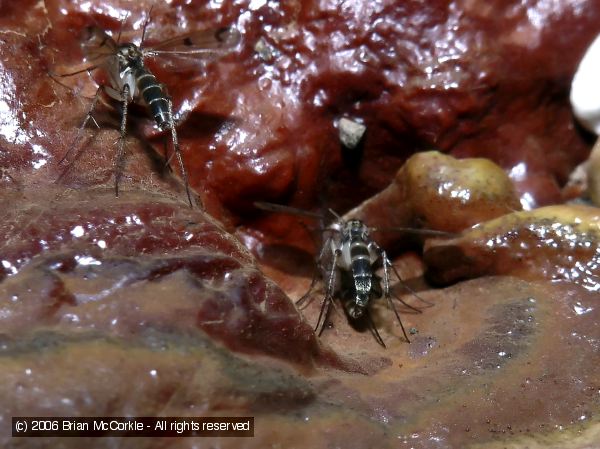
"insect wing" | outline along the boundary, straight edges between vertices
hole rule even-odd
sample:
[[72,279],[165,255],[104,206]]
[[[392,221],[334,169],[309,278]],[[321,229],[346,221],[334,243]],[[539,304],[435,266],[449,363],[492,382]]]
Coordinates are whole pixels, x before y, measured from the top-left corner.
[[153,57],[159,61],[173,72],[183,72],[188,70],[195,71],[202,65],[228,53],[236,47],[240,40],[240,35],[238,31],[232,28],[224,28],[220,29],[204,30],[177,36],[147,48],[143,48],[144,57]]
[[103,59],[116,55],[117,49],[117,44],[105,31],[95,26],[91,26],[84,29],[82,39],[82,49],[87,61],[95,65],[101,65]]
[[98,27],[90,26],[83,30],[81,38],[81,47],[85,57],[85,63],[79,65],[79,67],[68,73],[48,73],[53,79],[63,86],[67,87],[55,78],[69,77],[87,72],[89,73],[94,70],[102,67],[106,68],[110,63],[110,58],[115,58],[118,50],[117,44],[108,34]]
[[159,43],[151,47],[144,49],[145,56],[159,56],[163,57],[174,56],[194,58],[209,58],[219,56],[227,53],[231,51],[236,47],[240,40],[240,33],[233,28],[220,28],[222,29],[201,30],[177,36]]
[[416,228],[404,227],[381,227],[379,228],[368,228],[372,232],[398,232],[424,236],[429,237],[452,238],[457,236],[458,234],[449,232],[436,230]]

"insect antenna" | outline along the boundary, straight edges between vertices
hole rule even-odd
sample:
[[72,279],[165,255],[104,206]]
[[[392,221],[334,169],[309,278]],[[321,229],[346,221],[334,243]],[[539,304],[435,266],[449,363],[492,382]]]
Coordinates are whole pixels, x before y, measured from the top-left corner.
[[126,12],[126,13],[122,20],[121,21],[119,31],[117,36],[116,43],[119,44],[123,28],[125,22],[129,16],[129,12]]
[[142,50],[144,45],[145,38],[147,26],[148,26],[151,20],[151,14],[154,6],[153,4],[148,12],[148,13],[147,17],[144,23],[142,30],[142,35],[139,47],[141,51]]

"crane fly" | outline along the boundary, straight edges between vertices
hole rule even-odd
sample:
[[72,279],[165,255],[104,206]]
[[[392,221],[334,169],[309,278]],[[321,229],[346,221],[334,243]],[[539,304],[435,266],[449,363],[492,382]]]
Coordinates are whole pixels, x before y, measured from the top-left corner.
[[[315,330],[320,335],[323,331],[330,308],[333,304],[334,297],[338,292],[347,315],[353,320],[366,319],[379,345],[386,346],[371,318],[369,308],[372,301],[384,296],[390,309],[394,312],[406,341],[411,343],[399,314],[392,300],[390,285],[390,272],[394,273],[403,287],[422,300],[415,292],[403,283],[398,272],[389,259],[386,252],[373,239],[370,234],[376,228],[370,228],[361,220],[355,219],[345,220],[329,208],[329,212],[334,218],[323,229],[323,243],[316,261],[318,271],[324,274],[326,288]],[[303,216],[324,221],[326,217],[321,214],[272,203],[258,202],[254,204],[260,209]],[[428,236],[447,237],[451,234],[441,231],[395,227],[391,227],[390,231],[410,232]],[[318,278],[314,276],[308,291],[296,302],[300,306],[306,301],[316,284]],[[418,313],[422,312],[394,295],[399,302]],[[375,272],[379,268],[383,268],[383,277],[378,276]]]
[[99,128],[93,114],[102,92],[121,103],[122,111],[117,153],[115,161],[115,195],[119,197],[119,183],[124,159],[128,104],[133,103],[145,106],[154,120],[156,126],[162,131],[170,131],[173,150],[165,165],[169,165],[172,157],[176,156],[183,179],[189,205],[193,208],[187,173],[179,146],[173,112],[172,100],[168,94],[166,88],[146,66],[144,62],[145,58],[168,58],[179,63],[183,60],[205,60],[221,56],[233,50],[240,40],[240,33],[232,28],[225,28],[196,31],[169,39],[150,47],[144,47],[145,32],[149,21],[150,13],[143,27],[141,42],[139,46],[131,42],[120,43],[120,31],[116,41],[103,30],[95,26],[90,26],[85,29],[82,47],[86,60],[90,65],[81,70],[57,75],[62,77],[100,70],[104,72],[108,80],[107,84],[100,84],[97,89],[85,118],[79,129],[75,139],[60,163],[66,160],[90,120]]

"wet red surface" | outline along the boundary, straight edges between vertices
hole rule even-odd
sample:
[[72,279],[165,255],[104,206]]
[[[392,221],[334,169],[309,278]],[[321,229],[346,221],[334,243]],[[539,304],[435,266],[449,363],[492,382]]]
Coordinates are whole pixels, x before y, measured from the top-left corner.
[[[572,121],[566,98],[571,75],[583,51],[596,33],[599,13],[593,3],[565,2],[551,6],[541,3],[485,5],[467,1],[451,3],[444,2],[362,5],[349,2],[342,9],[330,4],[287,3],[283,5],[260,2],[236,6],[228,2],[198,7],[183,4],[155,6],[148,33],[150,43],[190,29],[234,25],[242,32],[242,41],[235,53],[198,68],[165,66],[149,59],[149,65],[169,88],[182,124],[180,131],[183,150],[194,187],[206,201],[211,213],[231,218],[246,210],[255,199],[290,200],[306,205],[313,202],[323,180],[328,179],[328,202],[342,211],[386,186],[407,156],[418,150],[436,148],[462,156],[486,156],[508,169],[529,207],[559,200],[559,187],[576,164],[584,159],[589,148]],[[3,113],[3,136],[21,149],[2,156],[11,177],[27,181],[55,175],[56,164],[41,164],[64,154],[89,103],[45,77],[46,71],[65,72],[84,65],[77,37],[85,25],[95,24],[116,32],[121,26],[120,19],[130,13],[123,25],[126,37],[138,40],[149,6],[139,2],[132,11],[130,5],[55,1],[37,7],[31,2],[26,21],[9,4],[3,4],[3,81],[7,111]],[[342,116],[365,122],[368,129],[361,149],[342,151],[334,123]],[[101,154],[107,149],[94,147],[95,158],[80,162],[76,169],[85,173],[111,166]],[[85,75],[64,81],[89,94],[95,87]],[[28,171],[9,169],[20,161],[30,167]],[[136,121],[147,136],[152,123]],[[89,182],[106,183],[105,177],[98,176]],[[258,42],[262,45],[260,54],[254,50]],[[65,185],[77,185],[74,180],[65,180]],[[18,106],[21,115],[10,114]]]
[[[240,242],[198,207],[189,209],[178,173],[164,169],[163,140],[142,108],[132,108],[120,198],[114,198],[114,165],[120,113],[109,100],[94,112],[101,129],[91,126],[74,142],[96,84],[85,74],[53,81],[47,72],[65,73],[85,66],[77,36],[92,24],[138,42],[150,2],[0,2],[0,358],[0,442],[7,447],[47,447],[48,440],[21,440],[8,437],[8,418],[19,415],[256,415],[256,437],[242,444],[251,447],[368,447],[537,447],[549,441],[562,447],[585,447],[597,426],[598,397],[597,214],[592,211],[575,224],[571,208],[546,216],[543,211],[498,222],[494,218],[512,210],[556,202],[571,170],[588,155],[590,144],[573,123],[567,100],[569,81],[580,56],[599,29],[600,5],[595,1],[534,2],[274,2],[255,0],[248,2],[176,2],[155,4],[147,33],[149,44],[184,32],[209,27],[236,26],[243,38],[233,53],[207,63],[146,61],[173,96],[183,154],[193,189],[210,213],[231,229],[260,257],[262,272]],[[372,226],[422,226],[463,233],[459,237],[427,247],[469,249],[466,257],[425,259],[441,281],[453,281],[452,269],[468,267],[458,277],[498,274],[434,290],[422,279],[423,263],[415,254],[394,259],[400,273],[429,305],[394,284],[394,291],[423,313],[398,306],[414,343],[406,344],[391,311],[375,300],[372,315],[389,349],[379,348],[369,332],[351,327],[343,313],[333,313],[321,339],[311,331],[319,311],[318,299],[301,312],[292,303],[310,282],[315,246],[296,218],[264,214],[253,209],[255,199],[312,208],[321,200],[341,213],[349,210]],[[195,440],[54,440],[63,447],[195,447]],[[366,124],[366,133],[356,149],[341,148],[336,124],[342,116]],[[488,162],[456,161],[435,153],[415,158],[397,175],[404,161],[416,151],[432,149],[459,156],[488,157],[507,171],[508,177]],[[239,440],[206,440],[207,445],[240,447]],[[399,237],[376,237],[385,248],[394,247]],[[487,220],[482,232],[464,228]],[[71,149],[69,161],[58,162]]]
[[[309,369],[315,360],[327,364],[336,363],[337,358],[320,347],[311,329],[283,293],[256,269],[250,256],[238,242],[200,212],[176,207],[165,200],[138,197],[116,203],[110,194],[96,195],[93,203],[73,192],[47,205],[30,196],[27,208],[13,207],[8,200],[2,203],[9,212],[0,226],[1,240],[10,242],[18,229],[19,238],[6,247],[2,254],[1,295],[7,301],[1,309],[2,330],[10,335],[38,325],[65,327],[73,331],[92,328],[99,332],[121,336],[134,334],[146,328],[174,329],[185,333],[200,329],[232,349],[253,353],[265,353],[292,361]],[[55,215],[56,208],[65,212],[60,218]]]

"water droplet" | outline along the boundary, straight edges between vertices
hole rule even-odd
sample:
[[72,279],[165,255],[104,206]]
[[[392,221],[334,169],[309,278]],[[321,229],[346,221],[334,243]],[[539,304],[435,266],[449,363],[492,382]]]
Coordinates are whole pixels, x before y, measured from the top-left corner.
[[79,226],[76,226],[70,231],[71,235],[72,235],[77,238],[83,236],[84,234],[84,229],[81,225],[77,225]]

